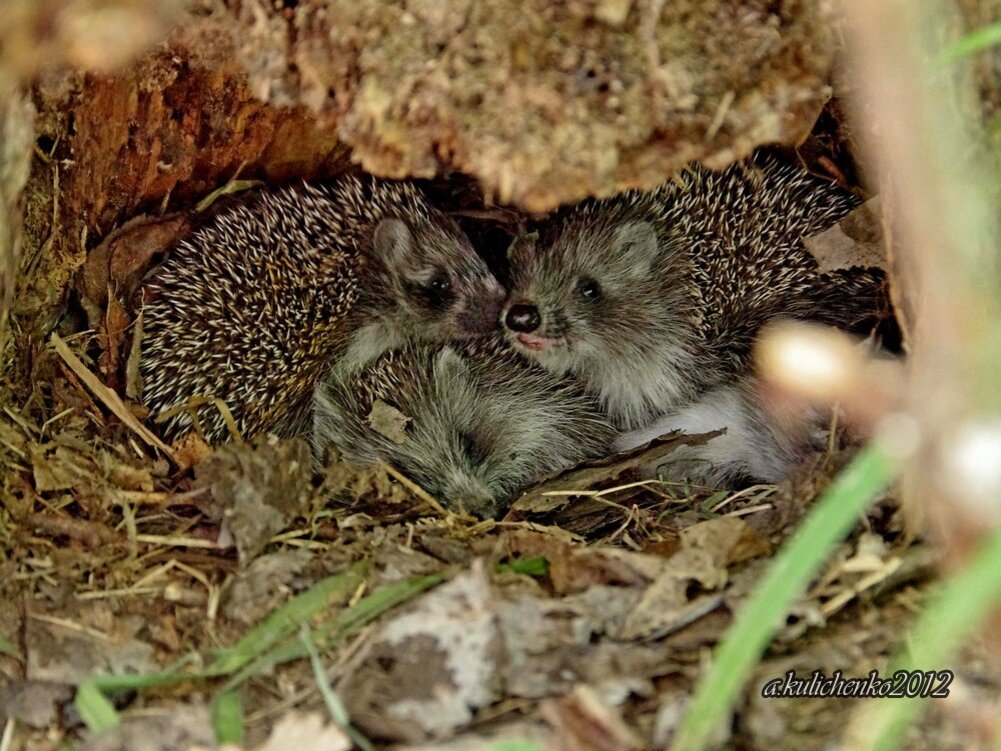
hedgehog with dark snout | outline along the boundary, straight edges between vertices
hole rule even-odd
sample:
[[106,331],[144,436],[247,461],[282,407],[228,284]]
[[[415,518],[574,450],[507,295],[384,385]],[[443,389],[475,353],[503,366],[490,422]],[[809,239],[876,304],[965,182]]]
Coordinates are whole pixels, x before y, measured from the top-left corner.
[[154,418],[160,417],[168,440],[192,430],[191,408],[208,441],[229,439],[234,426],[244,437],[265,431],[284,436],[309,434],[311,396],[316,383],[333,364],[346,372],[359,369],[386,351],[410,341],[443,341],[486,333],[495,328],[505,293],[454,221],[430,204],[412,183],[345,176],[331,184],[268,190],[221,212],[178,247],[144,287],[140,368],[143,400]]
[[[751,391],[712,392],[735,383],[751,371],[751,348],[762,325],[785,316],[859,331],[885,315],[889,307],[882,271],[872,268],[822,272],[802,240],[829,227],[858,203],[850,193],[771,157],[759,155],[717,173],[697,166],[648,192],[629,191],[605,200],[590,200],[558,212],[542,228],[538,239],[518,242],[511,248],[511,293],[502,318],[510,343],[555,374],[575,374],[596,395],[617,427],[649,438],[650,423],[687,407],[701,418],[708,409],[697,409],[698,399],[709,398],[718,428],[760,412]],[[765,452],[785,453],[778,445],[768,445],[768,432],[753,431]],[[641,441],[627,433],[616,444],[626,449]]]
[[[396,468],[447,505],[486,518],[501,515],[514,495],[530,484],[606,453],[616,431],[601,413],[596,400],[585,394],[576,382],[554,376],[511,350],[499,336],[444,344],[412,344],[386,354],[372,364],[350,376],[333,371],[317,387],[314,402],[313,450],[318,462],[331,457],[357,465],[371,465],[380,460]],[[399,434],[377,429],[371,418],[373,406],[380,402],[397,411],[405,426]]]

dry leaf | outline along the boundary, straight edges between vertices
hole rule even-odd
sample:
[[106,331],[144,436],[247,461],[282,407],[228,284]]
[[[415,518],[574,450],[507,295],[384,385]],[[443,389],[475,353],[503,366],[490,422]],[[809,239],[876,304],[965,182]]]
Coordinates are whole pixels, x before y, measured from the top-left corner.
[[693,525],[681,531],[682,544],[686,547],[702,549],[709,553],[716,565],[723,567],[766,553],[770,548],[769,543],[743,520],[737,517],[723,516]]
[[212,454],[213,448],[194,432],[190,432],[175,442],[172,447],[174,451],[174,458],[179,469],[183,471],[197,465]]
[[420,598],[414,607],[386,623],[375,638],[363,664],[348,677],[342,693],[352,718],[364,732],[374,737],[414,742],[447,736],[473,719],[472,710],[486,706],[495,700],[497,663],[500,647],[493,590],[481,559],[470,570]]
[[511,507],[513,511],[529,513],[546,513],[569,503],[575,498],[569,491],[588,490],[600,484],[611,484],[627,473],[640,470],[657,462],[682,446],[699,446],[720,435],[722,431],[715,431],[704,434],[690,435],[669,434],[633,450],[601,460],[588,462],[577,469],[564,473],[553,479],[549,479],[529,489],[518,498]]
[[368,423],[372,429],[395,443],[402,444],[406,438],[406,427],[413,420],[387,403],[377,399],[373,403],[372,408],[367,418]]
[[87,615],[98,618],[100,614],[94,615],[95,607],[80,613],[70,610],[31,614],[25,624],[26,675],[29,679],[68,683],[79,683],[96,673],[152,672],[159,667],[154,660],[154,648],[146,642],[135,638],[130,632],[138,631],[143,625],[142,621],[131,625],[135,627],[128,630],[125,619],[119,619],[114,623],[122,633],[106,634],[81,625]]
[[[181,703],[133,716],[123,717],[122,726],[95,736],[91,734],[80,747],[80,751],[170,751],[202,749],[215,751],[220,748],[216,745],[208,710],[204,705],[192,702],[187,704]],[[306,751],[300,747],[297,751]]]
[[4,724],[9,718],[33,728],[46,729],[58,721],[61,710],[73,699],[74,693],[73,687],[68,684],[45,681],[15,679],[0,688],[0,724]]
[[77,274],[76,284],[90,327],[98,329],[109,302],[109,291],[113,294],[112,298],[128,306],[136,294],[143,276],[155,258],[163,253],[189,230],[190,223],[185,214],[174,214],[162,217],[137,216],[111,233],[95,248],[88,253],[86,261]]
[[76,483],[76,476],[70,471],[65,462],[50,458],[44,447],[33,443],[30,452],[32,472],[36,491],[41,492],[48,492],[72,488]]
[[690,595],[690,583],[697,582],[703,589],[712,590],[722,587],[727,581],[725,569],[721,568],[706,551],[696,548],[686,548],[670,558],[662,574],[647,588],[642,597],[627,617],[618,638],[629,640],[641,638],[662,637],[685,626],[714,609],[722,602],[722,597],[715,594],[704,594]]
[[224,597],[222,609],[225,616],[236,623],[248,627],[258,622],[288,596],[288,584],[310,560],[310,553],[304,549],[278,552],[262,556],[252,561],[245,569],[238,571]]
[[554,727],[556,746],[561,751],[632,751],[644,748],[644,744],[626,724],[618,713],[611,708],[604,705],[590,688],[582,685],[575,688],[572,694],[557,700],[547,700],[540,705],[540,714]]
[[317,713],[288,712],[276,723],[266,742],[258,747],[255,751],[288,751],[293,748],[297,751],[349,751],[353,746],[347,735],[336,725],[325,723],[321,714]]
[[244,566],[260,553],[273,535],[284,528],[295,516],[304,513],[312,474],[312,460],[308,446],[302,439],[279,440],[271,436],[261,436],[251,444],[223,444],[195,468],[196,487],[210,488],[210,494],[199,496],[196,503],[211,519],[223,521],[225,528],[235,537],[240,563]]
[[879,197],[869,200],[835,225],[820,233],[804,240],[804,244],[816,260],[821,271],[825,272],[856,267],[887,269],[886,251],[883,240]]

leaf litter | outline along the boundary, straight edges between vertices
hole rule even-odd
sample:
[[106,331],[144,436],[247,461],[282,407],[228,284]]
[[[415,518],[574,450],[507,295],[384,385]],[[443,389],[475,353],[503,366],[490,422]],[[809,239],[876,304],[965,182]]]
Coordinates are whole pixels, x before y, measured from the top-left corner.
[[[3,634],[25,657],[0,656],[9,679],[3,708],[25,734],[69,740],[87,749],[210,748],[227,734],[213,703],[238,698],[227,710],[241,748],[385,748],[479,748],[495,739],[535,741],[543,748],[641,749],[671,730],[670,715],[698,677],[705,651],[718,640],[776,547],[805,511],[814,487],[758,488],[736,494],[636,481],[636,469],[668,454],[678,440],[669,438],[635,454],[583,467],[528,492],[501,522],[478,522],[435,510],[384,467],[358,472],[334,465],[314,479],[304,443],[269,439],[208,449],[191,469],[167,468],[101,409],[101,425],[75,411],[43,431],[9,408],[3,418],[5,484],[3,589],[18,613],[4,617]],[[904,554],[898,515],[888,500],[888,510],[845,545],[797,610],[779,645],[784,651],[810,641],[826,646],[826,634],[862,617],[883,633],[895,633],[883,610],[902,620],[913,577],[869,600]],[[825,666],[813,643],[797,664]],[[94,734],[83,721],[99,727],[103,711],[109,730]],[[312,650],[319,662],[322,682],[309,665]],[[757,702],[757,713],[780,711]]]
[[[389,466],[358,470],[335,464],[315,475],[305,443],[269,438],[212,448],[195,439],[169,448],[173,460],[165,461],[116,404],[81,374],[101,367],[86,356],[86,340],[77,337],[43,354],[37,366],[51,382],[51,410],[5,408],[0,415],[0,459],[5,502],[0,517],[0,585],[7,608],[0,609],[0,710],[21,742],[39,749],[219,749],[316,748],[636,750],[661,747],[670,739],[706,659],[781,544],[843,461],[839,454],[818,457],[785,485],[730,492],[640,479],[637,470],[668,456],[676,445],[703,437],[668,437],[629,454],[583,466],[526,491],[503,520],[482,522],[449,512]],[[849,675],[885,664],[934,567],[931,549],[910,539],[892,497],[875,506],[797,604],[754,680],[759,684],[787,670],[840,669]],[[760,701],[752,684],[726,743],[785,748],[818,748],[823,737],[796,728],[838,727],[851,705],[802,699]]]

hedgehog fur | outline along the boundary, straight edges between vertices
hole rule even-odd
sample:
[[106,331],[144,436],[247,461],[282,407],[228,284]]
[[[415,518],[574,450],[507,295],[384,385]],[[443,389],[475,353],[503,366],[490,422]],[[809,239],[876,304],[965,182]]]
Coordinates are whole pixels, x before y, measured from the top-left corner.
[[[380,460],[395,467],[446,504],[484,518],[502,514],[513,495],[530,484],[606,452],[616,432],[600,411],[596,400],[586,395],[576,382],[554,376],[513,351],[498,336],[444,344],[412,344],[386,354],[366,368],[347,377],[334,371],[318,386],[314,402],[313,449],[318,460],[329,455],[352,464],[370,465]],[[372,427],[368,415],[379,400],[408,418],[402,436],[387,435]]]

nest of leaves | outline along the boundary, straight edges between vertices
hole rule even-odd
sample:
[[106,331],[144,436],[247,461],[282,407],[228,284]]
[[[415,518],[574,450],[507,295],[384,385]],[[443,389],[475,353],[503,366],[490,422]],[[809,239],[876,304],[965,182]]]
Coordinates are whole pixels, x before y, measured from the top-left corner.
[[[4,505],[0,522],[3,601],[14,606],[0,609],[0,660],[9,679],[0,707],[36,748],[208,749],[225,740],[250,748],[383,748],[495,748],[504,739],[534,742],[541,748],[638,749],[663,746],[675,727],[708,655],[784,540],[843,461],[836,451],[815,457],[785,486],[755,486],[735,493],[637,480],[636,467],[671,452],[679,438],[577,469],[529,490],[502,521],[478,521],[448,512],[389,466],[362,471],[335,465],[315,477],[304,441],[271,439],[175,450],[173,463],[156,450],[140,422],[118,414],[114,391],[100,389],[82,337],[66,343],[56,337],[38,365],[53,412],[43,422],[33,408],[5,408],[0,418]],[[934,561],[929,549],[906,538],[897,505],[887,498],[872,510],[795,607],[754,679],[759,684],[793,669],[866,674],[892,650]],[[740,706],[729,742],[755,748],[781,736],[785,747],[838,728],[851,700],[761,700],[753,688]]]

